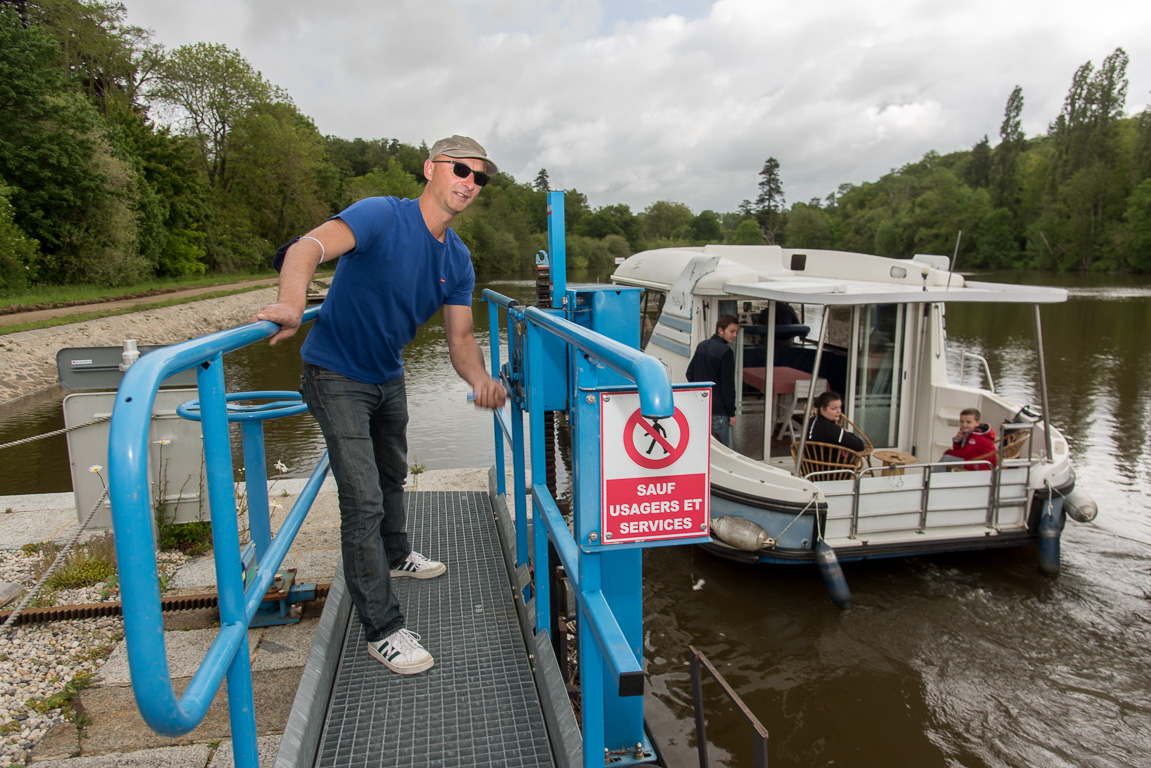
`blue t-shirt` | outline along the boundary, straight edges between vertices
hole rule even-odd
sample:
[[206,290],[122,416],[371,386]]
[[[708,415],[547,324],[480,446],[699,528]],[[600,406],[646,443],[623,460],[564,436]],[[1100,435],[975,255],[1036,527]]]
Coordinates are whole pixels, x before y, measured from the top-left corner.
[[370,197],[352,205],[336,216],[351,228],[357,242],[353,250],[341,256],[317,320],[301,349],[303,360],[364,383],[380,384],[403,375],[402,350],[414,337],[419,326],[426,322],[442,305],[471,305],[474,277],[469,250],[450,228],[443,244],[432,235],[425,224],[417,201],[390,197]]

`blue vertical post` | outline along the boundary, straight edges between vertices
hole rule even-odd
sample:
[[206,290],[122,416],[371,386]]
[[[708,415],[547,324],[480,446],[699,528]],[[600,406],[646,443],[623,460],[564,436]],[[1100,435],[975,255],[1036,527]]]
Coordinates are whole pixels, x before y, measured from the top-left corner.
[[[499,306],[494,302],[488,300],[489,336],[489,344],[491,352],[490,366],[492,377],[499,379],[500,373],[500,355]],[[504,441],[499,420],[492,418],[495,444],[495,454],[497,481],[497,494],[506,496],[504,458]],[[515,411],[514,403],[508,409]]]
[[[551,437],[544,434],[544,403],[543,366],[544,359],[542,331],[531,323],[526,323],[527,393],[529,416],[529,430],[531,446],[532,485],[546,487],[546,441]],[[535,586],[536,616],[534,631],[546,630],[550,627],[551,603],[549,580],[546,575],[549,559],[547,529],[543,522],[543,510],[536,504],[533,492],[533,559],[536,571]]]
[[241,425],[247,507],[248,511],[250,536],[255,548],[257,568],[262,563],[271,541],[270,511],[268,494],[263,422],[259,420],[245,420]]
[[564,192],[560,190],[547,193],[548,221],[548,240],[550,264],[550,274],[553,286],[552,295],[552,307],[561,308],[566,297],[566,258]]
[[[517,567],[528,564],[527,516],[526,510],[525,463],[525,447],[523,417],[522,410],[514,401],[511,406],[512,441],[513,451],[513,491],[515,495],[515,517],[516,525]],[[525,596],[525,602],[529,598]]]
[[[601,445],[600,402],[580,394],[594,388],[628,383],[625,378],[605,367],[589,363],[581,353],[571,355],[574,371],[572,391],[573,412],[573,480],[575,487],[575,534],[581,545],[587,544],[594,531],[601,537]],[[599,576],[596,589],[602,593],[637,659],[642,657],[642,549],[604,549],[592,554],[581,555],[581,586],[590,591],[585,581],[588,567]],[[598,691],[604,745],[613,750],[630,749],[646,741],[643,728],[643,696],[621,696],[597,649],[598,668],[591,668],[585,656],[587,645],[581,644],[581,683],[585,686],[583,699],[585,718],[596,715],[588,709],[588,683],[598,676],[598,683],[590,689]],[[609,290],[592,293],[592,301],[582,306],[591,306],[591,317],[580,317],[580,323],[603,335],[633,346],[638,345],[638,304]],[[569,305],[575,305],[574,290],[569,297]],[[598,397],[611,396],[601,392]]]
[[[236,524],[236,504],[226,403],[222,353],[217,353],[209,364],[197,366],[197,376],[215,560],[221,628],[239,625],[243,630],[247,627],[238,530]],[[254,703],[247,634],[244,630],[239,645],[227,669],[227,694],[235,764],[241,768],[258,768]]]

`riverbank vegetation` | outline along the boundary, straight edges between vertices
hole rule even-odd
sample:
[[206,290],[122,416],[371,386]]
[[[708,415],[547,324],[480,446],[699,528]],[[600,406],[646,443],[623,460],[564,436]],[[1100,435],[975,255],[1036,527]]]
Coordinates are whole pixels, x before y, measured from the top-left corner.
[[[97,0],[0,0],[0,294],[19,295],[31,287],[80,284],[118,286],[268,270],[275,247],[358,199],[372,195],[418,196],[427,149],[393,140],[323,136],[283,89],[267,81],[236,50],[206,42],[165,50],[147,30],[128,25],[123,5]],[[930,154],[872,182],[845,184],[824,199],[786,205],[780,161],[770,156],[759,173],[759,195],[734,212],[694,211],[675,201],[654,201],[640,212],[620,203],[593,208],[578,190],[567,190],[568,265],[606,275],[617,258],[645,248],[713,242],[840,248],[893,256],[956,251],[962,267],[1151,272],[1151,111],[1125,117],[1127,55],[1119,48],[1096,68],[1088,61],[1075,74],[1063,109],[1043,136],[1024,137],[1020,124],[1024,97],[1019,87],[1010,94],[995,146],[986,135],[968,150]],[[501,172],[456,223],[481,275],[525,273],[546,245],[546,168],[527,184]],[[755,168],[748,168],[748,188],[755,189]]]

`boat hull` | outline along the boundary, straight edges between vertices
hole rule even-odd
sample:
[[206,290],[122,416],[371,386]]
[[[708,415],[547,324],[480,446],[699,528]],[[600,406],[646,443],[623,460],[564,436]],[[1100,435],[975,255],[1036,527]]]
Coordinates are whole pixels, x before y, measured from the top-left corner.
[[[1062,498],[1075,487],[1072,480],[1054,490],[1050,497],[1045,489],[1032,492],[1024,525],[1012,528],[985,527],[979,531],[948,530],[929,535],[914,530],[866,538],[862,536],[826,538],[841,562],[847,562],[1026,546],[1040,543],[1040,522],[1050,501],[1052,514],[1061,533],[1066,518]],[[716,556],[743,563],[782,565],[817,563],[816,543],[819,539],[818,531],[827,529],[828,505],[821,503],[802,508],[764,498],[752,500],[713,485],[711,499],[713,520],[730,514],[759,524],[775,544],[755,551],[739,549],[713,536],[713,542],[699,546]]]

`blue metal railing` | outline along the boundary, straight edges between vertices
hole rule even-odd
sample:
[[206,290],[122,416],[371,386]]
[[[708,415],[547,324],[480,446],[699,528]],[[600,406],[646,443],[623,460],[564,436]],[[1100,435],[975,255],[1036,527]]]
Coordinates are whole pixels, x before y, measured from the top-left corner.
[[[535,603],[535,631],[550,627],[549,544],[555,551],[577,598],[584,766],[602,766],[608,752],[614,764],[627,765],[652,761],[643,728],[641,546],[659,546],[667,542],[605,546],[600,533],[600,399],[610,392],[638,391],[641,415],[651,418],[670,418],[676,411],[669,375],[663,363],[633,347],[564,318],[571,315],[579,292],[563,287],[563,227],[555,218],[562,209],[562,193],[548,194],[554,306],[568,309],[523,308],[515,300],[487,289],[482,294],[489,307],[492,374],[501,378],[509,394],[508,408],[494,417],[497,492],[506,498],[504,441],[511,443],[514,465],[514,505],[517,567],[535,561],[534,579],[528,588]],[[570,529],[547,485],[545,451],[553,437],[544,433],[544,413],[550,410],[566,410],[571,418],[574,461],[574,513]],[[529,548],[527,537],[524,412],[528,414],[532,468],[533,542]],[[506,313],[507,361],[500,354],[500,311]],[[710,540],[706,534],[674,543],[691,544]],[[638,310],[633,320],[638,330]]]
[[[544,434],[544,346],[548,337],[563,341],[585,358],[587,368],[610,369],[638,386],[641,413],[649,417],[671,417],[675,411],[672,388],[666,368],[655,358],[537,307],[520,307],[515,300],[486,289],[482,297],[489,303],[492,374],[502,377],[511,396],[507,413],[496,412],[496,442],[497,492],[505,495],[503,441],[511,443],[514,465],[514,506],[517,566],[535,560],[535,578],[530,587],[535,603],[536,631],[548,627],[552,601],[546,570],[551,543],[577,598],[585,765],[602,765],[605,747],[610,748],[607,731],[622,722],[633,721],[635,735],[626,746],[630,748],[643,741],[642,716],[643,668],[639,645],[634,637],[642,626],[641,616],[620,614],[624,607],[610,596],[608,587],[633,581],[639,586],[638,550],[624,551],[624,544],[605,551],[597,535],[600,471],[598,457],[576,456],[577,474],[583,474],[574,490],[576,510],[572,531],[546,483],[544,450],[551,438]],[[586,446],[599,444],[598,399],[603,393],[596,387],[571,386],[569,413],[573,414],[573,443]],[[505,310],[509,341],[519,323],[526,338],[524,359],[516,365],[502,365],[499,347],[500,309]],[[528,548],[525,491],[525,442],[521,409],[528,412],[531,452],[534,543]],[[625,763],[646,762],[628,754],[614,756]],[[614,683],[614,691],[604,685],[605,679]],[[707,541],[706,537],[680,543]],[[619,383],[607,389],[619,392]]]
[[[244,588],[228,421],[239,420],[260,424],[258,419],[296,414],[303,408],[297,402],[276,403],[275,412],[244,418],[245,408],[229,407],[224,385],[223,354],[272,336],[280,326],[263,320],[163,348],[142,357],[125,373],[114,404],[109,437],[109,485],[131,678],[136,701],[148,726],[169,736],[188,733],[202,721],[223,679],[227,678],[228,699],[235,763],[242,768],[257,768],[256,732],[247,630],[319,490],[328,469],[327,454],[320,461],[273,540],[270,533],[266,470],[262,457],[262,435],[245,430],[246,477],[249,489],[248,512],[257,551],[257,574]],[[192,368],[196,370],[221,626],[217,636],[182,697],[175,694],[166,657],[147,462],[152,407],[161,382],[173,373]],[[303,322],[315,320],[319,307],[305,311]],[[261,447],[257,455],[247,444],[258,437]],[[250,393],[247,398],[292,393]]]

